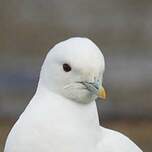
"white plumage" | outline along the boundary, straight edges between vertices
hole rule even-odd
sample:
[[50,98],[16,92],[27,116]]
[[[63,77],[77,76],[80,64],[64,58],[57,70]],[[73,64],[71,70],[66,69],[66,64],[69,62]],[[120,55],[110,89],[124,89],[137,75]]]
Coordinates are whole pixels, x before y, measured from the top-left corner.
[[[4,152],[142,152],[132,141],[120,133],[99,126],[98,116],[95,102],[94,101],[97,96],[104,97],[102,85],[102,79],[105,65],[103,55],[97,46],[90,40],[86,38],[72,38],[58,44],[51,49],[48,54],[42,67],[40,78],[37,90],[33,98],[12,129],[7,139]],[[102,92],[98,93],[102,88]],[[62,67],[66,64],[66,67]]]

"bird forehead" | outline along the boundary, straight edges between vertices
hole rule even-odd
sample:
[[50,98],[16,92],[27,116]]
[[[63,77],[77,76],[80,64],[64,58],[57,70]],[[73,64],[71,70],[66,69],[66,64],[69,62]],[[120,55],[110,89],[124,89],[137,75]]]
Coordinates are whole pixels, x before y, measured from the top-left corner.
[[101,54],[100,49],[96,46],[97,45],[90,40],[85,38],[72,38],[67,40],[66,40],[57,44],[56,46],[55,44],[54,50],[64,54],[68,56],[73,56],[71,57],[76,56],[85,55],[86,57],[86,55],[90,56],[95,55],[93,56],[98,55],[100,56]]
[[94,54],[85,53],[85,51],[79,54],[77,53],[79,52],[73,52],[72,54],[72,50],[68,55],[64,54],[65,55],[63,59],[63,55],[61,58],[62,62],[65,62],[71,65],[73,69],[80,70],[81,72],[88,73],[101,70],[101,69],[105,67],[104,66],[103,59],[99,56],[97,56]]
[[104,58],[101,51],[100,50],[91,40],[84,38],[72,38],[65,41],[59,43],[53,48],[51,52],[54,52],[54,57],[58,60],[56,61],[63,62],[67,62],[67,63],[72,65],[78,68],[81,67],[81,69],[86,68],[90,69],[97,68],[104,68]]

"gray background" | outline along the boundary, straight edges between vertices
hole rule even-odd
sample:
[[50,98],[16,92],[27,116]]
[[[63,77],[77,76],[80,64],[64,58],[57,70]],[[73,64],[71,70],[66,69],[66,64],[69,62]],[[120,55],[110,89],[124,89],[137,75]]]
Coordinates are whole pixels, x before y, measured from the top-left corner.
[[87,37],[93,40],[103,51],[106,62],[106,71],[104,77],[104,85],[108,93],[108,102],[97,102],[101,122],[104,126],[118,130],[126,134],[132,139],[144,150],[148,152],[152,151],[152,139],[151,135],[152,125],[152,43],[152,1],[148,0],[143,1],[139,0],[93,0],[61,0],[20,0],[0,0],[0,152],[3,149],[6,136],[10,128],[28,103],[35,92],[41,65],[49,48],[61,41],[74,36],[78,36]]

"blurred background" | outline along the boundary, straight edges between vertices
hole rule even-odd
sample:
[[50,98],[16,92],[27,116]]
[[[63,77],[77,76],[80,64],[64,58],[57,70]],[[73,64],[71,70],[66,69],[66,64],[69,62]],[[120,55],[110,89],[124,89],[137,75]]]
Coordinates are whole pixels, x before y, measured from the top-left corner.
[[141,147],[146,152],[152,152],[152,0],[101,0],[103,1],[95,0],[61,0],[63,1],[55,0],[12,0],[0,0],[0,152],[2,152],[7,135],[10,129],[21,113],[29,102],[36,89],[41,65],[49,48],[53,47],[57,43],[70,37],[76,36],[87,37],[93,40],[103,51],[106,62],[106,71],[104,77],[104,84],[108,93],[108,102],[97,102],[100,118],[100,122],[103,126],[117,130],[127,135]]

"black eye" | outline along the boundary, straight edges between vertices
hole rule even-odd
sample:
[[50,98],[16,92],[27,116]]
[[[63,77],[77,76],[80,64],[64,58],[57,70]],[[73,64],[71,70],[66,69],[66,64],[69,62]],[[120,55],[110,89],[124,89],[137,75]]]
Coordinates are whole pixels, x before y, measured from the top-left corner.
[[63,69],[66,73],[67,72],[71,71],[71,69],[70,65],[69,65],[65,63],[63,65]]

